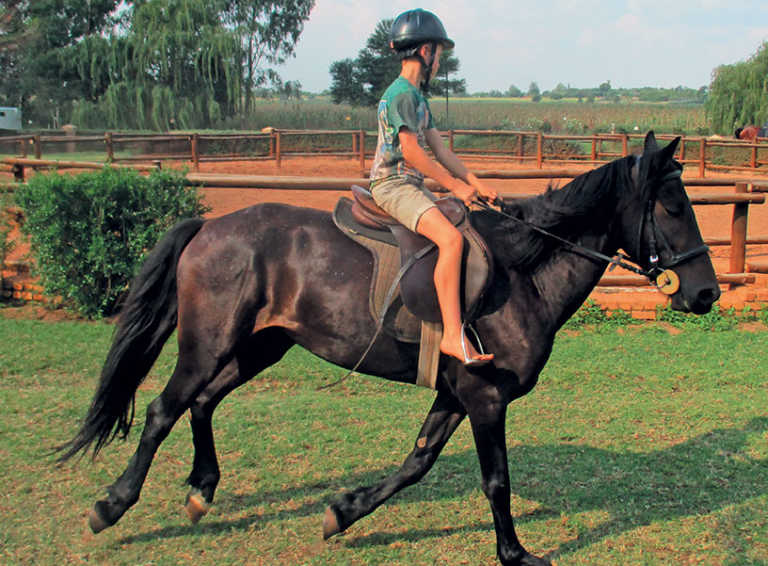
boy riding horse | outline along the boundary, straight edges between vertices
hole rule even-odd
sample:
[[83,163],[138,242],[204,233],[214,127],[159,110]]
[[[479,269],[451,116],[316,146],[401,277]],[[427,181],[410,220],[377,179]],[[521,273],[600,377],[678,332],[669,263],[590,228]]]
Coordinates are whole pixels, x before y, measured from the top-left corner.
[[[443,49],[453,49],[455,43],[448,38],[443,25],[436,15],[421,9],[405,11],[394,20],[390,34],[390,45],[401,59],[401,73],[383,94],[378,107],[378,140],[376,153],[370,176],[372,196],[377,204],[407,228],[426,237],[437,245],[439,253],[434,273],[434,280],[443,323],[443,335],[440,346],[441,352],[457,358],[469,366],[485,365],[493,359],[493,354],[479,354],[465,336],[461,316],[459,292],[463,242],[463,236],[433,203],[437,199],[424,185],[424,176],[432,178],[468,205],[478,196],[491,201],[497,198],[496,192],[484,186],[443,142],[439,132],[434,126],[429,104],[424,95],[432,78],[437,74]],[[436,158],[431,158],[423,148],[429,146]]]

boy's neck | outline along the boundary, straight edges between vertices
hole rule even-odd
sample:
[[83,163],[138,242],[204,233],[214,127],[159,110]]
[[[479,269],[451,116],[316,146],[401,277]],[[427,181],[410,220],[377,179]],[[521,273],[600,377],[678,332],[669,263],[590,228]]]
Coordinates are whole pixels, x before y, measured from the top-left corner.
[[423,79],[421,62],[411,60],[407,60],[402,63],[401,73],[400,76],[406,79],[416,88],[420,88]]

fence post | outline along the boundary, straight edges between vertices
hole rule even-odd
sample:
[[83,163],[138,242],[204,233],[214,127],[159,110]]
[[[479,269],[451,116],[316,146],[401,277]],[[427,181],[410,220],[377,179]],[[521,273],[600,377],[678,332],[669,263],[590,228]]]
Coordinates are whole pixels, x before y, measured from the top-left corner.
[[543,134],[539,131],[537,134],[537,154],[536,158],[537,162],[537,168],[541,169],[543,165]]
[[281,168],[281,133],[278,129],[275,133],[275,154],[276,166],[278,169]]
[[[729,272],[733,273],[740,273],[744,272],[745,264],[745,253],[747,234],[748,202],[734,204],[732,224],[730,260]],[[735,184],[735,193],[747,193],[747,183],[741,182]]]
[[35,154],[36,159],[41,159],[42,155],[41,139],[39,134],[33,137],[34,144]]
[[365,131],[361,129],[359,132],[359,141],[358,141],[360,172],[361,170],[361,176],[365,176]]
[[449,132],[449,147],[452,152],[454,152],[454,131],[452,128]]
[[275,154],[275,136],[274,132],[270,132],[269,137],[269,156],[270,158],[274,158]]
[[686,145],[685,147],[686,138],[682,136],[680,143],[679,151],[680,153],[679,161],[684,164],[685,158],[685,151]]
[[111,132],[105,132],[104,136],[107,155],[107,162],[111,164],[114,160],[114,150],[112,134]]
[[517,153],[519,158],[519,162],[521,165],[524,161],[524,134],[520,133],[519,135],[518,133],[518,142]]
[[199,133],[193,133],[190,137],[191,155],[193,166],[194,171],[197,172],[199,171]]
[[622,155],[626,157],[629,153],[628,152],[628,135],[626,134],[622,134]]
[[699,166],[699,177],[703,178],[705,177],[706,153],[706,141],[704,137],[701,137],[700,140]]
[[591,160],[596,162],[597,158],[597,140],[595,135],[592,135],[591,146]]
[[752,145],[751,152],[751,167],[754,169],[758,168],[757,167],[757,145],[756,143]]
[[27,157],[27,146],[28,140],[26,139],[22,139],[20,140],[19,141],[19,153],[20,157],[24,158]]

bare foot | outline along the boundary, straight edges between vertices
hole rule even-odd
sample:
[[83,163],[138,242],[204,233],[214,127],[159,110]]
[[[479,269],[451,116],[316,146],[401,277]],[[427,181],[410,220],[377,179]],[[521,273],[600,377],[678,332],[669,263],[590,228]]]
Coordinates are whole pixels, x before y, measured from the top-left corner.
[[445,354],[456,358],[466,366],[479,366],[487,364],[494,359],[494,355],[489,353],[485,354],[478,353],[471,342],[467,340],[462,328],[462,331],[457,338],[453,339],[445,334],[440,345],[441,352]]

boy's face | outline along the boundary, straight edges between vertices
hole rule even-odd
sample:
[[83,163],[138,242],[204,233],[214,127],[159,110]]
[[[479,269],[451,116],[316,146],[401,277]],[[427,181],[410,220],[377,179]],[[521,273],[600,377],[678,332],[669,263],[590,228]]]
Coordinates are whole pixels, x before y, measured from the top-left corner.
[[[437,46],[435,57],[432,68],[430,76],[430,80],[434,78],[437,74],[439,70],[440,63],[440,59],[443,52],[443,47],[440,43]],[[427,52],[429,54],[430,46],[426,46],[427,48]]]

